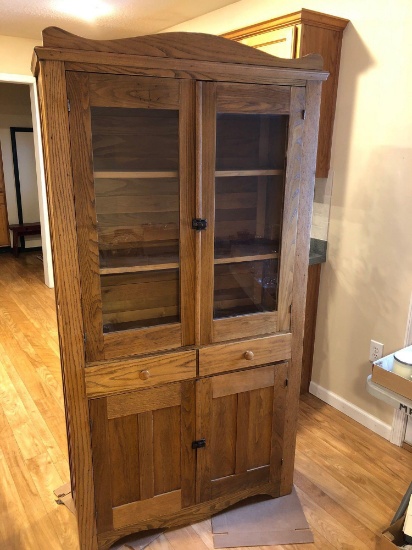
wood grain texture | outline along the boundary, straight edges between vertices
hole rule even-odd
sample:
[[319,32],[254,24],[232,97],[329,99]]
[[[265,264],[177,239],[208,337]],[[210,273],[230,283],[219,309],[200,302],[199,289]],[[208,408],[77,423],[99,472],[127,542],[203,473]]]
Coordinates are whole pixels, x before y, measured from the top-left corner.
[[140,467],[140,496],[141,500],[146,500],[154,497],[154,471],[153,448],[153,416],[152,411],[146,411],[138,414],[138,424],[139,437],[138,446],[138,452]]
[[93,478],[96,484],[97,489],[95,499],[96,510],[98,515],[97,524],[97,531],[100,532],[113,529],[112,510],[112,489],[110,464],[107,459],[107,455],[109,447],[109,437],[107,419],[107,399],[91,400],[89,407],[91,423],[91,439],[93,458]]
[[107,415],[108,419],[124,416],[133,415],[155,410],[177,406],[181,403],[180,386],[179,382],[173,384],[116,395],[107,397]]
[[183,508],[194,505],[196,501],[196,468],[195,453],[192,447],[192,443],[196,438],[196,390],[194,381],[189,381],[181,384],[181,432],[180,436],[181,442],[181,504]]
[[53,258],[56,299],[66,411],[67,430],[70,435],[70,448],[71,480],[82,550],[97,550],[96,528],[94,521],[94,496],[90,440],[89,419],[83,372],[84,364],[84,347],[81,304],[80,279],[77,251],[77,243],[72,176],[70,162],[70,149],[65,75],[63,63],[57,62],[40,63],[39,93],[42,127],[42,134]]
[[314,347],[315,340],[316,322],[319,292],[321,269],[322,264],[317,264],[313,265],[309,265],[308,272],[306,300],[305,313],[305,321],[303,346],[302,369],[300,392],[303,393],[309,392],[309,387],[311,379],[312,371]]
[[[38,56],[44,60],[53,60],[58,58],[64,61],[67,70],[90,72],[108,74],[114,74],[144,76],[152,76],[168,78],[195,79],[205,81],[225,82],[229,80],[233,82],[246,83],[267,84],[271,85],[275,82],[280,85],[305,86],[306,81],[313,80],[324,80],[328,79],[328,73],[323,71],[306,71],[291,69],[259,67],[248,65],[232,64],[226,63],[223,68],[221,64],[197,61],[195,67],[192,61],[184,60],[174,60],[158,58],[150,58],[122,55],[122,60],[126,65],[118,65],[118,56],[111,54],[96,54],[92,53],[87,55],[89,62],[82,61],[84,54],[78,52],[58,51],[45,49],[37,52]],[[249,76],[253,72],[253,77]]]
[[180,90],[179,132],[180,148],[179,152],[180,180],[180,256],[181,260],[180,275],[180,295],[182,330],[182,345],[187,346],[195,343],[195,301],[193,297],[195,293],[195,253],[196,233],[191,226],[195,211],[196,189],[194,183],[196,179],[196,150],[194,146],[196,138],[195,128],[196,106],[195,81],[180,81]]
[[288,387],[289,363],[285,363],[277,365],[274,374],[274,393],[272,417],[271,449],[270,464],[270,479],[275,485],[280,486],[281,475],[282,471],[285,429],[285,421]]
[[306,90],[306,115],[302,138],[302,144],[301,185],[299,193],[299,205],[297,230],[295,262],[293,280],[293,306],[291,316],[291,324],[293,328],[292,343],[292,352],[285,418],[284,461],[285,465],[282,471],[281,494],[286,494],[290,492],[293,481],[293,468],[295,451],[298,408],[298,396],[300,389],[300,383],[303,349],[303,338],[310,240],[310,231],[313,201],[315,173],[315,164],[318,134],[319,109],[321,89],[321,83],[308,83]]
[[201,198],[202,216],[208,220],[208,229],[202,233],[201,238],[200,283],[200,301],[201,305],[200,312],[200,329],[201,333],[200,341],[203,345],[213,342],[213,332],[212,328],[213,310],[214,268],[213,264],[214,254],[215,197],[216,129],[216,85],[212,83],[203,83],[202,110],[202,121],[201,180]]
[[287,330],[291,327],[290,311],[292,304],[292,300],[295,260],[297,238],[299,197],[301,181],[302,158],[303,154],[302,147],[302,139],[304,122],[302,113],[305,107],[305,89],[293,88],[291,92],[291,112],[289,120],[289,139],[287,151],[287,164],[285,184],[285,191],[281,248],[281,261],[279,277],[278,316],[278,330]]
[[[273,386],[274,374],[276,367],[272,365],[264,367],[217,376],[212,378],[212,399],[234,394],[240,394],[244,392],[250,392],[256,389],[269,387]],[[239,408],[249,409],[249,400],[243,403],[244,407]],[[237,425],[245,430],[246,425],[241,422]]]
[[111,359],[125,357],[139,354],[143,350],[148,353],[181,347],[182,329],[180,323],[172,323],[174,324],[156,326],[136,331],[129,330],[118,333],[109,333],[104,335],[104,339],[105,359]]
[[90,361],[96,361],[104,357],[102,324],[103,326],[99,265],[99,252],[94,188],[91,125],[89,90],[89,76],[84,73],[76,73],[72,72],[67,75],[67,92],[71,107],[69,116],[71,155],[76,214],[78,247],[82,294],[82,308],[86,334],[86,359]]
[[109,75],[105,75],[93,74],[90,78],[90,105],[98,107],[147,108],[162,109],[179,109],[179,81],[170,79],[165,82],[163,79],[153,78],[134,78],[131,76],[121,76],[113,77]]
[[268,87],[264,86],[258,87],[254,85],[242,84],[223,83],[219,85],[217,95],[217,110],[221,113],[236,113],[269,114],[288,114],[290,103],[290,88],[282,86],[272,86]]
[[233,327],[232,319],[215,319],[213,322],[213,339],[217,342],[222,342],[236,339],[240,333],[244,338],[277,332],[277,322],[278,316],[277,312],[264,312],[250,315],[243,315],[237,319],[236,327]]
[[[188,59],[197,61],[206,60],[220,61],[226,63],[247,63],[261,65],[308,69],[322,69],[321,58],[315,54],[303,60],[292,61],[278,58],[274,60],[271,56],[250,50],[239,45],[235,45],[220,37],[199,33],[165,33],[124,39],[97,41],[80,37],[56,27],[49,27],[43,31],[43,46],[49,48],[77,50],[82,50],[85,57],[89,51],[109,52],[166,58]],[[37,53],[41,48],[36,48]]]
[[176,490],[163,495],[156,496],[148,501],[138,501],[122,506],[113,508],[113,519],[114,529],[119,530],[124,527],[135,523],[137,517],[141,517],[141,521],[148,521],[153,517],[161,517],[167,514],[179,512],[181,509],[181,490]]
[[[88,397],[98,397],[156,385],[196,377],[196,350],[187,351],[132,359],[126,359],[122,361],[112,361],[90,366],[85,369],[86,390]],[[138,375],[143,371],[149,371],[149,378],[141,379]]]
[[[221,344],[207,347],[200,348],[199,353],[199,375],[205,376],[222,372],[236,370],[278,361],[290,358],[292,335],[289,333],[276,335],[230,343]],[[254,355],[252,359],[247,359],[244,354],[248,351],[252,351]]]
[[[1,256],[0,285],[1,382],[0,401],[0,452],[3,526],[0,532],[0,546],[13,550],[28,549],[79,550],[79,544],[76,519],[66,508],[55,504],[53,490],[68,479],[68,460],[54,297],[54,291],[44,286],[42,264],[36,259],[37,253],[28,252],[17,260],[9,253]],[[410,482],[412,463],[411,453],[395,446],[312,395],[301,395],[294,479],[307,518],[314,533],[315,543],[301,550],[343,550],[350,546],[375,550],[375,536],[386,528]],[[242,496],[236,495],[233,499],[226,496],[196,512],[193,507],[187,508],[185,517],[179,516],[177,523],[193,525],[173,532],[170,540],[182,547],[213,549],[210,521],[203,519]],[[102,533],[99,537],[102,547],[124,535],[149,526],[151,522],[147,521],[120,530]],[[176,550],[163,535],[158,544],[152,543],[153,550]],[[31,457],[22,454],[22,449],[37,450]],[[279,546],[267,550],[288,550],[290,546]],[[377,453],[383,460],[376,460]]]

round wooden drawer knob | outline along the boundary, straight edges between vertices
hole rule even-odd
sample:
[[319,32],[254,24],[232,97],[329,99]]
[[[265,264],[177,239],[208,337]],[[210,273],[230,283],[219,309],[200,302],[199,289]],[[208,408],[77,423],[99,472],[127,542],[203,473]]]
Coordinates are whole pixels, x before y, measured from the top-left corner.
[[139,373],[139,376],[141,380],[145,380],[149,379],[150,375],[150,372],[148,370],[144,370]]
[[251,351],[246,351],[244,354],[244,358],[247,360],[253,360],[254,356],[254,353]]

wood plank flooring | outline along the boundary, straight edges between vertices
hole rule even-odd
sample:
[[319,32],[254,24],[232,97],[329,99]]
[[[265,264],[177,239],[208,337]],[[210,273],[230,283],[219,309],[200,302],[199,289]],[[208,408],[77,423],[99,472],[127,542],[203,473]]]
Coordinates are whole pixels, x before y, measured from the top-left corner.
[[[54,300],[54,293],[42,283],[42,266],[37,253],[24,253],[17,259],[10,254],[0,254],[0,548],[7,550],[79,550],[74,516],[65,507],[56,505],[53,490],[69,479],[63,401]],[[396,447],[307,393],[301,400],[295,475],[296,488],[315,537],[315,544],[262,547],[266,550],[322,550],[375,549],[376,534],[388,524],[412,478],[412,453]],[[169,531],[150,545],[149,550],[213,550],[213,544],[209,520],[194,525]]]

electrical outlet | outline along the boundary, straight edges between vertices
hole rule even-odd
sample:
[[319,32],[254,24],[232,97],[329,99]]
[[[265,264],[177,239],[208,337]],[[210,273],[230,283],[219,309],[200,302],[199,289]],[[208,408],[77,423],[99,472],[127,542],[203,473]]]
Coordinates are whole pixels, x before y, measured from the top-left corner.
[[370,347],[369,360],[372,362],[376,361],[381,358],[382,358],[383,354],[384,344],[378,342],[373,340],[372,339],[370,343]]

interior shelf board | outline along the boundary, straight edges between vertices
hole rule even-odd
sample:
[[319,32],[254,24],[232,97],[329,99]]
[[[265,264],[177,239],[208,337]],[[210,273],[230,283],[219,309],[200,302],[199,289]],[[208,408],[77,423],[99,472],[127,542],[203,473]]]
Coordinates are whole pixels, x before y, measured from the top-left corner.
[[272,253],[264,254],[236,256],[232,257],[215,258],[214,263],[215,265],[235,263],[255,261],[265,260],[278,258],[280,256],[276,251]]
[[269,176],[284,175],[284,169],[257,169],[255,170],[219,170],[215,171],[215,177],[224,177],[245,176]]
[[136,265],[125,266],[107,267],[103,267],[99,269],[100,275],[117,274],[130,273],[139,272],[158,271],[162,270],[175,269],[179,268],[179,262],[169,262],[171,263]]
[[178,171],[94,171],[94,179],[119,178],[129,179],[136,178],[174,178],[178,177]]

